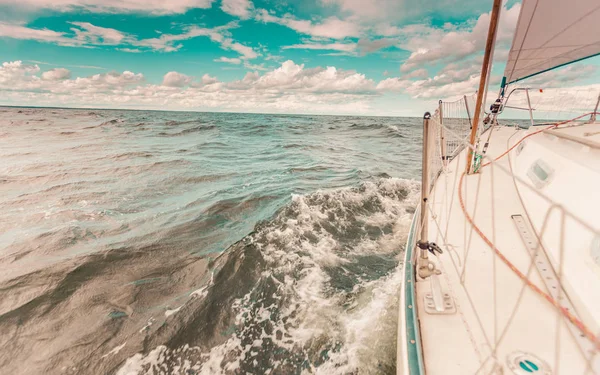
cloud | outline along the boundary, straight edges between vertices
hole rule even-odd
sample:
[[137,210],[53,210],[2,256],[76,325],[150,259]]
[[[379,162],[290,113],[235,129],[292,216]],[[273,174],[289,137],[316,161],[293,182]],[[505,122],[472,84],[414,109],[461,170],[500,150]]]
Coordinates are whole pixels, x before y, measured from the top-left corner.
[[387,17],[397,14],[401,7],[401,1],[393,0],[321,0],[321,3],[325,5],[337,5],[342,12],[348,12],[366,19],[371,19]]
[[21,25],[5,23],[0,22],[0,37],[10,38],[24,40],[34,40],[42,42],[47,42],[54,43],[65,46],[72,46],[79,45],[80,42],[65,36],[65,33],[53,31],[48,29],[33,29]]
[[240,81],[235,81],[231,83],[232,87],[239,88],[269,89],[288,90],[308,92],[336,92],[357,93],[366,94],[375,92],[375,85],[373,81],[365,77],[365,75],[350,71],[341,70],[334,67],[305,69],[303,64],[299,65],[290,60],[286,60],[280,67],[261,76],[255,73],[248,73],[244,79]]
[[349,37],[357,37],[361,35],[361,28],[359,24],[350,19],[342,20],[334,16],[325,19],[318,23],[314,23],[308,20],[299,20],[290,15],[286,15],[283,17],[278,17],[269,13],[269,12],[261,8],[256,15],[256,20],[268,23],[274,23],[286,26],[300,33],[316,37],[335,39],[343,39]]
[[70,22],[71,24],[80,28],[81,29],[74,28],[70,29],[76,33],[75,38],[81,42],[81,44],[95,44],[118,45],[126,38],[125,34],[117,30],[110,28],[99,27],[87,22]]
[[238,64],[237,65],[241,64],[242,60],[239,58],[235,58],[221,57],[218,59],[216,59],[212,61],[219,62],[234,64]]
[[219,82],[217,78],[215,77],[213,77],[208,74],[204,74],[201,79],[202,84],[207,85],[209,85],[214,84]]
[[140,50],[142,49],[134,48],[117,48],[116,50],[128,53],[143,53],[144,51]]
[[4,62],[0,68],[0,88],[4,87],[9,88],[17,87],[30,88],[32,83],[34,84],[41,79],[35,74],[39,73],[40,69],[38,65],[26,65],[21,62],[23,61],[14,61],[10,62]]
[[301,44],[297,44],[281,47],[284,49],[296,49],[319,50],[333,50],[345,52],[353,52],[356,48],[356,43],[323,43],[308,42]]
[[[87,65],[62,65],[65,67],[78,68],[85,69],[106,70],[105,68],[99,66]],[[57,66],[57,64],[54,64],[46,62],[34,60],[27,60],[27,62],[43,65]]]
[[43,73],[42,74],[42,79],[50,81],[57,81],[66,79],[70,79],[71,73],[68,69],[62,68],[55,68],[50,70]]
[[592,76],[598,71],[598,67],[594,65],[585,65],[579,64],[577,65],[571,65],[546,72],[528,79],[524,83],[530,87],[558,87],[565,86],[565,84],[572,84]]
[[20,62],[6,62],[0,68],[0,102],[4,104],[17,103],[22,104],[107,107],[144,108],[202,109],[246,111],[333,113],[359,113],[368,110],[371,102],[378,95],[374,82],[360,73],[329,67],[308,68],[289,60],[274,69],[263,74],[257,72],[249,73],[242,79],[224,83],[207,74],[197,80],[177,72],[170,72],[166,74],[161,85],[147,83],[142,74],[128,71],[121,73],[113,72],[50,82],[39,78],[40,70],[36,65],[25,65]]
[[427,70],[423,68],[412,71],[408,74],[403,75],[403,78],[407,79],[412,78],[427,78],[429,75]]
[[[401,72],[408,72],[424,64],[435,64],[441,62],[453,62],[482,52],[485,46],[490,18],[490,13],[483,13],[472,28],[460,29],[450,25],[440,28],[435,28],[424,25],[412,25],[402,28],[404,40],[399,44],[402,48],[412,52],[408,59],[401,66]],[[497,48],[507,48],[512,38],[520,10],[520,4],[516,4],[508,10],[504,9],[500,19],[497,38]]]
[[362,53],[366,54],[367,53],[371,53],[394,45],[398,42],[393,39],[384,38],[371,40],[372,39],[368,39],[362,38],[358,41],[358,47]]
[[159,0],[148,0],[144,1],[136,0],[17,0],[0,0],[0,5],[7,5],[13,7],[17,7],[39,9],[50,9],[65,12],[72,12],[82,8],[95,13],[125,13],[140,12],[158,15],[162,14],[185,13],[188,9],[197,8],[201,8],[206,9],[211,7],[214,0],[171,0],[167,1]]
[[162,85],[170,87],[182,87],[187,85],[191,82],[192,78],[184,74],[173,71],[166,73],[163,79]]
[[250,15],[253,5],[250,0],[222,0],[221,9],[225,12],[234,16],[239,17],[243,19],[249,19]]
[[445,77],[435,76],[437,77],[414,81],[398,78],[389,78],[380,82],[377,86],[377,89],[383,92],[403,92],[408,94],[415,98],[432,98],[441,99],[458,95],[474,93],[479,82],[479,76],[472,76],[465,80],[456,82],[446,80]]
[[163,52],[174,52],[183,47],[181,41],[199,37],[208,37],[214,42],[219,44],[222,49],[234,51],[240,54],[242,59],[255,59],[259,54],[251,47],[242,44],[232,39],[229,30],[239,26],[235,21],[224,25],[211,28],[200,27],[195,25],[186,27],[178,34],[162,34],[156,38],[139,39],[135,36],[115,29],[102,27],[86,22],[69,22],[76,27],[70,28],[74,35],[45,29],[36,29],[14,24],[0,23],[0,37],[54,43],[63,46],[79,47],[92,46],[123,46],[116,49],[123,52],[140,53],[149,50]]

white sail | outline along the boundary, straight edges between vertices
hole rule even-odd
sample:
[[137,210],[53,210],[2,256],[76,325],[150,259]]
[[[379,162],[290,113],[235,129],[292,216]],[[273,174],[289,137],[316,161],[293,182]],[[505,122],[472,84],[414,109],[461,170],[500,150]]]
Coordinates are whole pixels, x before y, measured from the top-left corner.
[[600,53],[600,0],[523,0],[522,7],[504,75],[508,84],[572,62],[596,55]]

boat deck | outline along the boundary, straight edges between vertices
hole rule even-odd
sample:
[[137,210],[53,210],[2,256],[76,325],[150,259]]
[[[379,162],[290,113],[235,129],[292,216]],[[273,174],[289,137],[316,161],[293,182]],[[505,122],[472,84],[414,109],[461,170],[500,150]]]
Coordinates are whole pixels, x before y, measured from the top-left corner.
[[[551,374],[592,374],[598,371],[598,358],[590,358],[589,343],[546,299],[525,284],[510,267],[501,260],[466,219],[459,200],[459,185],[466,163],[467,151],[463,150],[448,166],[435,183],[429,199],[430,212],[428,226],[429,240],[437,243],[445,252],[438,257],[428,256],[436,263],[442,274],[417,282],[415,299],[420,325],[426,374],[526,374],[530,373]],[[534,284],[549,294],[556,282],[551,263],[540,249],[539,256],[534,256],[537,247],[535,232],[529,221],[511,171],[509,155],[482,169],[480,173],[464,176],[462,191],[467,212],[480,229],[506,258]],[[505,152],[508,147],[531,131],[511,127],[502,126],[492,129],[491,140],[487,155],[494,158]],[[435,309],[434,298],[438,281],[444,298],[445,311],[441,312]],[[564,305],[569,306],[569,298],[560,290],[554,294]],[[596,135],[582,135],[578,136],[596,141]]]

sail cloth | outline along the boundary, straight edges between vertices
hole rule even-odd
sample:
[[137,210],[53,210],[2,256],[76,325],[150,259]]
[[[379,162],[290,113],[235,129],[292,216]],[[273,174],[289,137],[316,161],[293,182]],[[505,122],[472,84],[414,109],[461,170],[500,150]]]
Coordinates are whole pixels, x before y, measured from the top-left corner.
[[504,74],[507,83],[511,83],[600,53],[600,0],[523,0],[515,34]]

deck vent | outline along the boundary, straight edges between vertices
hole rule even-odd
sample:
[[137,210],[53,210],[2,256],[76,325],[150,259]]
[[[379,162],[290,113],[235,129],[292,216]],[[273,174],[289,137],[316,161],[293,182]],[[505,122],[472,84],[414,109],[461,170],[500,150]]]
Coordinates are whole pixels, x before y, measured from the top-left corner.
[[531,354],[522,352],[514,352],[509,355],[507,360],[507,364],[512,373],[516,375],[551,375],[550,367],[542,360]]

